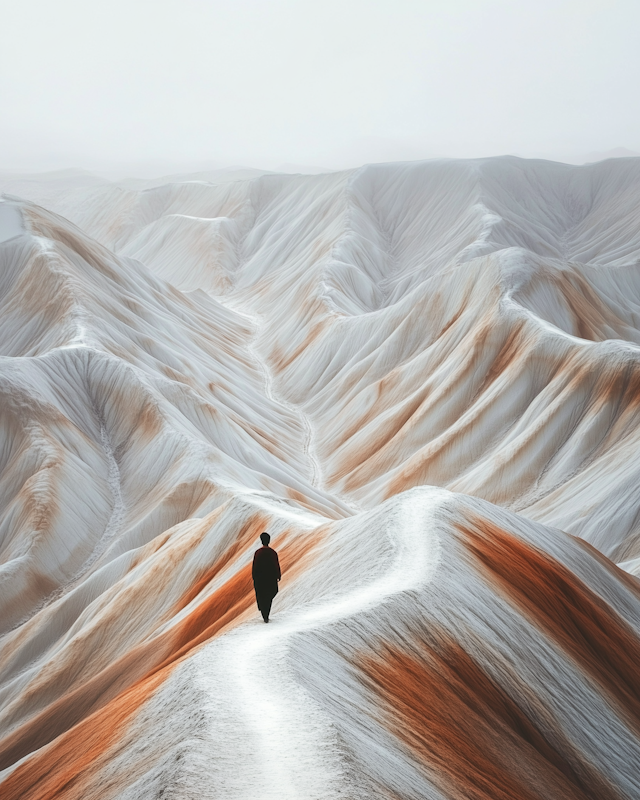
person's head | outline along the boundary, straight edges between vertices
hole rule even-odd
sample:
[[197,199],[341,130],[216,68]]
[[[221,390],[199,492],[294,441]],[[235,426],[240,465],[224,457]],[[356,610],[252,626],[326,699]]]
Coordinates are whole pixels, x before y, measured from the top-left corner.
[[260,534],[260,539],[263,545],[264,546],[268,546],[271,539],[270,535],[266,532],[264,532]]

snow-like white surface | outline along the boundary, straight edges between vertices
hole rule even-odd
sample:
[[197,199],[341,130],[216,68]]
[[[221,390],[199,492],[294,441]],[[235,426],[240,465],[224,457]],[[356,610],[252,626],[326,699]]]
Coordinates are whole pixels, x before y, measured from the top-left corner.
[[57,207],[110,247],[141,260],[180,289],[212,291],[228,307],[262,320],[250,345],[273,377],[274,395],[299,407],[308,419],[324,488],[344,496],[348,504],[368,507],[409,486],[431,483],[487,498],[587,539],[616,561],[628,561],[638,552],[638,519],[616,495],[640,478],[627,431],[636,427],[633,404],[617,402],[623,392],[632,397],[640,344],[640,297],[637,278],[640,248],[637,224],[640,166],[629,159],[579,167],[507,158],[466,162],[444,161],[365,167],[356,171],[316,176],[264,176],[228,183],[174,183],[138,191],[117,187],[88,189],[61,199]]
[[[638,686],[631,663],[640,652],[640,567],[640,461],[640,159],[578,167],[508,158],[370,166],[355,171],[314,176],[242,175],[115,185],[76,173],[43,178],[14,177],[3,186],[42,205],[11,198],[0,203],[0,609],[0,774],[8,797],[371,798],[639,797]],[[285,570],[270,625],[257,621],[247,571],[259,531],[271,530]]]

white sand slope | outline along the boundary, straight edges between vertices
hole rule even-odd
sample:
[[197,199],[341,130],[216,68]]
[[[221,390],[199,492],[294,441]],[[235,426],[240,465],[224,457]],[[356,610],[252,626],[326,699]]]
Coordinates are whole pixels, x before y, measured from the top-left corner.
[[[640,427],[640,159],[581,167],[505,158],[387,165],[318,176],[264,175],[139,186],[108,184],[77,175],[16,181],[0,207],[0,623],[0,793],[3,798],[389,798],[566,800],[640,798],[640,612]],[[284,568],[270,625],[258,621],[249,567],[261,530],[270,530]],[[46,207],[13,196],[21,189]]]

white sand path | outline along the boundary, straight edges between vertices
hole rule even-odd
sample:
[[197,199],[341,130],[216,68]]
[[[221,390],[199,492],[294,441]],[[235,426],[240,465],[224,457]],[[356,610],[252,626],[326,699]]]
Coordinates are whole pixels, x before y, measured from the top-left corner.
[[[346,578],[331,597],[314,606],[312,597],[306,597],[288,610],[278,613],[276,600],[274,616],[268,626],[255,619],[204,648],[193,660],[202,687],[210,700],[209,716],[214,747],[211,757],[214,792],[232,800],[312,800],[367,796],[364,787],[359,791],[346,771],[336,733],[319,704],[296,682],[286,655],[295,635],[353,616],[376,606],[392,595],[412,589],[428,581],[437,566],[439,549],[434,525],[430,524],[431,513],[442,498],[441,490],[412,491],[389,502],[394,506],[386,526],[375,534],[380,541],[386,540],[388,557],[378,562],[368,581],[357,581],[349,587],[349,576],[363,575],[356,558],[361,549],[369,553],[366,521],[354,518],[343,524],[341,540],[353,561],[352,570],[340,573]],[[332,581],[332,559],[326,561],[327,583]],[[286,602],[287,587],[285,574],[280,597]],[[354,550],[349,539],[357,536],[360,547]],[[298,597],[305,587],[294,587]],[[335,542],[336,550],[342,550],[340,541]],[[337,559],[344,559],[344,554],[336,553]]]

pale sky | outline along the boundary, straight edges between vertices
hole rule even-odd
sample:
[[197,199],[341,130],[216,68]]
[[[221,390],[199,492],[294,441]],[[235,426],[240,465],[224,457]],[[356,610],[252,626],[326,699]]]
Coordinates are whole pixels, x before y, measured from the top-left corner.
[[621,147],[640,152],[640,0],[161,0],[0,0],[0,169],[38,170],[71,167],[106,169],[135,164],[157,165],[160,170],[242,165],[272,169],[283,163],[341,168],[366,162],[443,156],[472,157],[509,153],[580,161],[591,152]]

